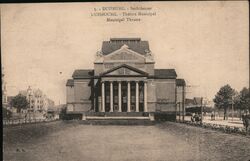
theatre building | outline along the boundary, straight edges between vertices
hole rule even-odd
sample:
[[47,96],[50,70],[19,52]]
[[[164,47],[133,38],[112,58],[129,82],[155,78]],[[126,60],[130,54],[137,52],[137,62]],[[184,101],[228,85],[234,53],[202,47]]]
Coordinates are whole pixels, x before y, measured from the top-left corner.
[[182,79],[177,79],[177,75],[175,69],[155,69],[155,63],[153,55],[149,47],[148,41],[143,41],[139,38],[112,38],[108,41],[103,41],[101,51],[96,53],[96,58],[94,62],[94,69],[77,69],[73,72],[72,79],[69,79],[66,84],[67,92],[67,114],[81,114],[86,117],[90,112],[93,116],[94,113],[98,114],[102,113],[107,114],[113,113],[113,116],[121,116],[121,114],[129,115],[129,113],[138,114],[144,113],[153,116],[154,113],[161,112],[175,115],[179,113],[183,114],[185,110],[184,106],[185,94],[185,81]]

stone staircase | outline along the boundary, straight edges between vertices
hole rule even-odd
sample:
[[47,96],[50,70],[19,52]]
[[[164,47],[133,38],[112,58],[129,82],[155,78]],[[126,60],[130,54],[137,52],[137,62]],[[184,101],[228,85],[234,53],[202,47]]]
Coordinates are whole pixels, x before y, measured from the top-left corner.
[[155,123],[150,116],[149,113],[141,112],[111,112],[113,113],[107,112],[88,112],[83,115],[83,120],[85,120],[81,122],[84,124],[101,125],[152,125]]

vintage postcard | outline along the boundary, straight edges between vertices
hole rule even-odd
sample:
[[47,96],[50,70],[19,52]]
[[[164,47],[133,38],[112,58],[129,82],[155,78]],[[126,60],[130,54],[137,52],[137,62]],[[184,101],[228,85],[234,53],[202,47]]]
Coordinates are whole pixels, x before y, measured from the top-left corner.
[[250,132],[249,127],[250,121],[249,66],[249,6],[247,1],[170,1],[166,2],[97,2],[75,3],[6,3],[0,5],[1,13],[1,46],[3,145],[3,161],[120,161],[124,160],[137,161],[201,161],[206,160],[224,161],[233,160],[246,161],[250,160]]

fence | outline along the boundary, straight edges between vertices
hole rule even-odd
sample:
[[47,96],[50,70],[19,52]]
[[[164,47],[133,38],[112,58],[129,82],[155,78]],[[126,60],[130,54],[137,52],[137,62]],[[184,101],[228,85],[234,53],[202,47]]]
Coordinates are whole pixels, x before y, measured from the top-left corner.
[[3,124],[4,126],[11,125],[19,125],[23,124],[38,123],[45,122],[49,122],[54,121],[59,119],[57,118],[47,118],[45,119],[3,119]]
[[250,132],[248,129],[247,132],[245,127],[238,127],[226,125],[222,125],[218,124],[207,123],[203,122],[204,123],[199,122],[195,122],[184,120],[186,121],[178,121],[176,122],[187,124],[189,125],[201,127],[210,129],[217,130],[227,133],[236,133],[246,135],[250,134]]

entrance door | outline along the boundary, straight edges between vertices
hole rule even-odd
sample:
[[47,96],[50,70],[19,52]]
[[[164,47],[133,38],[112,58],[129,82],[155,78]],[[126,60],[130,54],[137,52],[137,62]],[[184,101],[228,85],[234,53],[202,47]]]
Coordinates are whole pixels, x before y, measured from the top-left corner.
[[122,97],[122,112],[127,112],[127,87],[126,82],[122,82],[122,89],[121,93]]
[[139,112],[143,112],[144,110],[144,89],[142,84],[139,84]]

